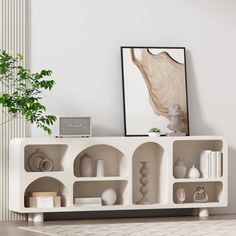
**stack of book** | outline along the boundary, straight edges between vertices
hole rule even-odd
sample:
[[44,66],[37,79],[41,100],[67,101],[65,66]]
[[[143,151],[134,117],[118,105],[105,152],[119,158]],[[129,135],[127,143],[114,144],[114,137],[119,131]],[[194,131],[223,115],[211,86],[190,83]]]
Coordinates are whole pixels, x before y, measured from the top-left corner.
[[222,152],[218,151],[204,150],[202,150],[200,158],[200,168],[201,174],[203,178],[218,178],[222,176]]
[[57,192],[29,192],[28,197],[26,197],[26,205],[27,207],[36,208],[46,208],[57,207],[61,207],[61,196],[57,196]]
[[75,206],[83,207],[87,207],[92,206],[92,207],[97,206],[102,206],[102,202],[101,198],[97,197],[93,198],[92,197],[88,197],[86,198],[75,198],[74,201]]

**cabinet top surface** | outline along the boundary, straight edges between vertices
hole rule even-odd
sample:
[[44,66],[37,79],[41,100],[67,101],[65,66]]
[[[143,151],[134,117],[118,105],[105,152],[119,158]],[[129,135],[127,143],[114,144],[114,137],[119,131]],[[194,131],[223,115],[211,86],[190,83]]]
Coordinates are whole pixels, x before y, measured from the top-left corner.
[[191,141],[198,140],[221,140],[225,141],[224,137],[220,136],[174,136],[170,137],[164,136],[152,138],[153,137],[143,136],[132,137],[118,136],[110,136],[106,137],[83,137],[85,138],[79,137],[65,137],[61,138],[51,137],[37,137],[19,138],[15,138],[11,140],[11,142],[28,143],[33,143],[37,142],[42,143],[60,143],[81,142],[103,142],[122,141],[135,141],[156,142],[165,142],[182,140],[184,141],[193,140]]

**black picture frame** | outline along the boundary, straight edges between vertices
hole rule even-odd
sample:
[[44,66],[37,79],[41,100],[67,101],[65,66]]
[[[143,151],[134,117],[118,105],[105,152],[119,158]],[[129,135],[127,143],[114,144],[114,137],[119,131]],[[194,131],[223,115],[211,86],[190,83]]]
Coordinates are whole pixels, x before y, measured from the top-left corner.
[[[122,80],[123,102],[124,125],[124,132],[125,136],[135,137],[138,136],[148,136],[148,129],[144,132],[139,132],[137,128],[137,132],[131,131],[129,129],[129,125],[133,123],[133,122],[128,121],[127,113],[127,109],[129,109],[127,106],[127,93],[131,92],[133,91],[127,91],[126,80],[127,75],[126,70],[127,62],[127,58],[125,58],[125,50],[147,50],[152,55],[151,50],[158,50],[166,52],[170,52],[172,50],[182,50],[183,55],[182,55],[184,63],[180,63],[180,64],[184,64],[184,83],[185,83],[184,88],[185,93],[186,109],[185,114],[184,112],[186,122],[185,131],[186,135],[190,135],[189,124],[189,120],[188,99],[187,80],[187,76],[186,55],[186,51],[185,47],[163,47],[135,46],[121,46],[120,48],[121,54],[121,58]],[[149,128],[153,127],[154,126],[150,124]],[[130,56],[130,60],[132,61],[131,54]],[[165,132],[161,134],[165,136]],[[141,117],[136,118],[141,120]],[[159,126],[157,121],[157,123],[158,124],[154,127]],[[158,54],[153,54],[154,56]],[[157,127],[160,128],[164,128],[162,127]],[[134,63],[133,66],[135,67]],[[138,70],[138,68],[135,69]]]

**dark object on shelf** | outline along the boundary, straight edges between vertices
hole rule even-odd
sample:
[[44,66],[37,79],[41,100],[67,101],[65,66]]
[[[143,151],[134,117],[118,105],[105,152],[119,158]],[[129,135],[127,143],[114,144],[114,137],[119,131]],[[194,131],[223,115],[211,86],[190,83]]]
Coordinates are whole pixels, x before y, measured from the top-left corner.
[[36,151],[31,154],[28,161],[28,165],[30,170],[34,172],[48,172],[53,170],[54,166],[54,165],[51,159],[49,159],[47,155],[44,153],[40,151],[41,150],[37,148]]

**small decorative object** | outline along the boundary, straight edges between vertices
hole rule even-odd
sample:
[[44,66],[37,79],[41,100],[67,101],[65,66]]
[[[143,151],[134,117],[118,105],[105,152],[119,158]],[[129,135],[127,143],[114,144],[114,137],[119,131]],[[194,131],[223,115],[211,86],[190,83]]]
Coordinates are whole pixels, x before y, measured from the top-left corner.
[[147,195],[149,191],[148,186],[147,186],[149,181],[147,175],[148,177],[149,171],[149,170],[147,166],[148,162],[144,161],[139,163],[143,164],[142,165],[141,169],[140,167],[140,172],[141,176],[140,181],[141,184],[140,191],[143,196],[141,198],[137,203],[138,204],[149,204],[151,203],[149,199],[148,199],[146,195]]
[[186,197],[186,193],[184,188],[179,188],[177,189],[176,190],[176,195],[177,203],[183,203],[185,201]]
[[40,171],[44,172],[48,172],[53,170],[54,165],[51,159],[49,159],[47,155],[44,153],[39,150],[41,149],[36,149],[36,151],[32,153],[29,157],[28,162],[29,169],[34,172],[38,172]]
[[177,178],[184,178],[186,174],[187,168],[186,170],[186,165],[185,167],[184,162],[178,159],[175,163],[174,170],[174,177]]
[[116,201],[117,197],[117,195],[116,191],[112,188],[108,188],[104,190],[101,197],[102,199],[102,204],[105,205],[114,205]]
[[105,175],[105,173],[104,160],[97,160],[96,163],[96,177],[104,177]]
[[193,164],[192,169],[191,167],[188,173],[188,177],[190,178],[194,178],[192,179],[196,178],[200,178],[200,173],[198,169],[196,168],[195,167]]
[[55,123],[53,131],[53,135],[57,137],[87,137],[91,136],[91,117],[71,116],[63,116],[61,117],[57,117],[57,121]]
[[175,132],[167,133],[168,136],[184,136],[187,134],[182,132],[183,128],[183,122],[182,124],[183,116],[183,112],[179,104],[174,103],[174,104],[171,105],[169,109],[170,123],[171,124],[167,125],[167,128]]
[[93,161],[91,156],[90,156],[86,153],[85,153],[81,156],[79,165],[80,175],[82,177],[92,177],[93,175]]
[[203,203],[208,201],[208,195],[204,187],[197,187],[193,197],[193,201],[197,203]]
[[156,128],[151,128],[148,133],[149,137],[156,137],[160,136],[161,132],[160,134],[160,129]]
[[164,47],[134,47],[126,46],[121,48],[122,62],[123,86],[124,110],[125,122],[124,127],[126,136],[143,135],[147,134],[147,131],[151,124],[155,124],[161,129],[162,133],[170,132],[166,124],[167,118],[170,122],[170,118],[168,108],[174,103],[179,104],[183,112],[182,126],[183,125],[181,132],[188,134],[188,115],[187,98],[185,48],[181,47],[176,48]]

